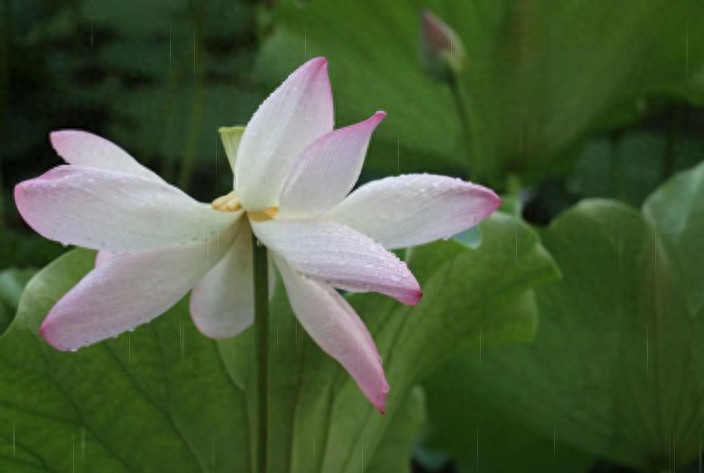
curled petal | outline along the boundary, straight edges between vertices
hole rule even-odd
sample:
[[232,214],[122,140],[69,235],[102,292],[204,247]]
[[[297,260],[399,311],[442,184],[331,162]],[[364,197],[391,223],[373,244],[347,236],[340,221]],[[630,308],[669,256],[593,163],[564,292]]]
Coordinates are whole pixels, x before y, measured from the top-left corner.
[[418,283],[404,262],[370,238],[346,226],[336,222],[320,220],[272,220],[252,223],[256,236],[273,252],[279,256],[301,273],[324,281],[333,286],[357,292],[374,291],[388,295],[406,304],[413,305],[417,303],[422,295]]
[[126,173],[163,182],[159,176],[139,163],[130,155],[120,147],[106,139],[91,133],[79,130],[61,130],[50,133],[50,141],[56,152],[69,164],[91,167]]
[[251,211],[258,211],[277,206],[281,191],[295,161],[309,144],[319,137],[331,131],[333,127],[333,111],[332,98],[327,71],[327,60],[323,58],[316,58],[307,62],[288,77],[262,104],[247,125],[238,148],[236,167],[236,191],[245,208]]
[[372,133],[385,116],[385,112],[379,111],[365,121],[343,128],[335,130],[319,138],[306,148],[299,159],[295,163],[281,196],[279,216],[284,218],[289,217],[298,218],[316,216],[329,210],[344,199],[356,182],[360,174]]
[[325,217],[345,224],[369,236],[389,249],[413,246],[448,238],[474,226],[493,213],[500,205],[501,199],[488,188],[450,177],[422,174],[414,174],[387,178],[369,183],[359,188],[328,213]]
[[[166,311],[181,299],[205,273],[219,261],[221,255],[217,255],[215,240],[209,242],[133,253],[125,253],[103,261],[55,304],[42,324],[40,331],[43,338],[58,350],[74,350],[118,335],[150,321]],[[232,241],[226,234],[221,236],[221,242]]]
[[15,187],[15,202],[24,220],[36,231],[48,239],[95,249],[107,249],[112,251],[153,249],[159,247],[189,244],[203,240],[229,227],[241,216],[242,212],[227,213],[215,211],[208,205],[199,203],[178,189],[163,182],[123,173],[101,169],[71,165],[54,168],[38,178],[22,182]]
[[339,362],[355,380],[362,391],[369,400],[380,412],[384,413],[385,401],[389,388],[384,374],[379,355],[373,340],[364,324],[349,304],[332,288],[320,282],[297,273],[293,268],[280,258],[275,258],[276,264],[282,276],[292,308],[304,329],[323,350]]

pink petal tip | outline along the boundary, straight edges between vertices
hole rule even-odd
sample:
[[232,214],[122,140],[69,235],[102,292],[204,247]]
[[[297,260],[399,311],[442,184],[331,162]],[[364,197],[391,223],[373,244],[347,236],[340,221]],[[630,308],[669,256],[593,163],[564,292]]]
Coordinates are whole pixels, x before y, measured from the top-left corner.
[[375,117],[380,121],[384,119],[387,115],[387,112],[383,110],[379,110],[374,113],[373,117]]
[[416,293],[414,301],[410,304],[408,305],[414,306],[418,304],[421,299],[422,299],[423,295],[422,291],[418,290]]
[[68,351],[74,349],[71,347],[63,346],[58,340],[54,338],[54,332],[51,319],[51,311],[48,316],[44,320],[41,325],[39,331],[40,336],[51,346],[55,349],[59,351]]
[[381,415],[386,415],[386,399],[389,391],[389,387],[388,383],[384,380],[383,386],[378,396],[373,402],[374,407],[378,410]]
[[302,67],[308,67],[320,69],[326,68],[328,64],[328,62],[327,58],[323,57],[315,57],[306,62]]

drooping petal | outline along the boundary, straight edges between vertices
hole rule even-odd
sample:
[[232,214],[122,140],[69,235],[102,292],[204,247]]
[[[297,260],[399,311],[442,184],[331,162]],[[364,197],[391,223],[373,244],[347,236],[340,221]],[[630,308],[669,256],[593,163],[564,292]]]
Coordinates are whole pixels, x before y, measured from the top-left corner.
[[[207,243],[165,248],[135,253],[124,253],[102,262],[63,297],[52,309],[42,324],[40,332],[44,339],[58,350],[74,350],[120,334],[148,322],[166,311],[182,298],[209,269],[213,267],[220,259],[213,239]],[[221,243],[232,240],[226,231],[221,237]]]
[[23,218],[32,228],[45,237],[66,244],[73,244],[94,249],[123,250],[141,250],[197,242],[230,226],[241,216],[242,212],[227,213],[215,211],[208,205],[199,203],[178,189],[163,182],[123,173],[101,169],[71,165],[54,168],[38,178],[22,182],[15,187],[15,202]]
[[365,121],[343,128],[335,130],[319,138],[306,148],[295,163],[282,192],[278,217],[285,218],[289,217],[298,218],[316,216],[326,212],[342,201],[353,187],[359,177],[372,133],[387,114],[380,110]]
[[159,176],[139,163],[130,155],[119,146],[106,139],[91,133],[79,130],[58,130],[50,133],[50,141],[56,152],[69,164],[91,167],[122,172],[159,181],[163,181]]
[[261,105],[247,125],[239,146],[236,167],[236,191],[245,208],[251,211],[258,211],[277,206],[280,193],[295,161],[306,147],[316,139],[332,130],[333,126],[333,108],[331,91],[327,71],[327,60],[323,58],[316,58],[307,62],[288,77]]
[[500,205],[500,198],[490,189],[454,178],[434,175],[417,174],[392,177],[368,183],[356,190],[325,216],[349,226],[369,236],[389,249],[413,246],[444,238],[448,238],[474,226],[494,212]]
[[404,304],[415,305],[422,295],[418,283],[404,262],[370,238],[340,223],[322,220],[305,220],[272,220],[252,223],[253,230],[258,238],[273,252],[284,259],[298,271],[304,274],[324,281],[333,286],[357,292],[375,291],[395,298]]
[[299,321],[306,331],[321,348],[341,364],[355,380],[362,391],[372,404],[384,414],[386,396],[389,390],[377,349],[371,336],[364,324],[349,304],[332,288],[320,282],[300,274],[280,258],[276,258],[276,264],[282,276],[291,305]]
[[251,325],[254,317],[254,293],[251,231],[249,225],[244,220],[237,224],[238,228],[232,245],[220,262],[199,281],[192,291],[190,301],[190,310],[196,327],[205,335],[212,338],[225,338],[235,336]]

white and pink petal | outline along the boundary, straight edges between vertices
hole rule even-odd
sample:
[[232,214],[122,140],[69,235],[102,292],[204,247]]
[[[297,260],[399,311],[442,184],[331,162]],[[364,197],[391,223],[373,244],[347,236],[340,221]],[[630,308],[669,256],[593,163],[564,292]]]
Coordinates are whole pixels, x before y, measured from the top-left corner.
[[293,310],[301,324],[314,341],[327,353],[341,364],[353,378],[369,401],[383,414],[385,408],[385,402],[389,389],[378,352],[373,340],[367,329],[354,310],[335,290],[319,281],[298,273],[282,259],[276,257],[276,264],[281,274]]
[[106,139],[86,131],[76,130],[60,130],[51,132],[50,141],[56,152],[69,164],[92,167],[126,173],[163,182],[161,178],[155,173],[139,163],[129,154],[117,145]]
[[295,163],[281,195],[279,213],[280,218],[299,218],[317,216],[329,210],[342,201],[347,194],[351,191],[360,175],[372,133],[387,114],[380,110],[365,121],[333,131],[319,138],[306,148],[299,159]]
[[413,174],[387,178],[365,184],[352,193],[324,216],[347,225],[369,236],[386,248],[391,249],[420,245],[439,239],[447,239],[476,225],[497,210],[501,200],[492,190],[460,179],[428,174]]
[[327,71],[327,59],[316,58],[308,61],[290,75],[260,106],[247,125],[238,147],[236,165],[236,191],[245,208],[251,211],[258,211],[277,206],[283,186],[296,160],[307,146],[322,135],[332,131],[334,119],[332,96]]
[[191,315],[196,326],[203,334],[211,338],[226,338],[235,336],[250,326],[254,318],[254,295],[252,245],[250,226],[243,221],[239,225],[233,242],[220,262],[198,282],[191,293],[190,304]]
[[395,298],[403,303],[411,305],[416,304],[422,295],[418,283],[404,262],[371,239],[355,230],[337,222],[314,219],[302,220],[270,220],[262,222],[253,222],[252,227],[257,237],[273,252],[283,259],[301,273],[324,281],[333,286],[356,292],[379,292]]
[[230,227],[241,216],[242,212],[225,213],[214,210],[208,205],[196,201],[178,189],[163,182],[115,171],[74,165],[67,165],[54,168],[38,178],[22,182],[15,187],[14,196],[17,207],[25,221],[36,231],[48,239],[89,248],[117,251],[143,250],[175,245],[191,244],[210,237]]
[[[74,350],[118,335],[148,322],[165,312],[180,300],[220,259],[216,249],[216,244],[214,240],[206,243],[196,243],[181,247],[172,247],[136,253],[124,253],[103,261],[55,304],[42,324],[40,331],[43,338],[58,350]],[[229,239],[223,236],[224,244]]]

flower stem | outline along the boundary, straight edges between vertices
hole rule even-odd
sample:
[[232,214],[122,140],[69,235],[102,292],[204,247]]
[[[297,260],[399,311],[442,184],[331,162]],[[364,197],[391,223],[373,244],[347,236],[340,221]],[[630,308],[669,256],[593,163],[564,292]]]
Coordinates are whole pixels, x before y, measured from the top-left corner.
[[257,384],[255,404],[256,408],[256,429],[257,433],[256,446],[256,472],[261,473],[267,473],[267,429],[268,421],[267,417],[268,399],[268,347],[269,325],[268,273],[267,249],[259,243],[255,235],[252,235],[253,249],[255,312],[255,336],[257,376]]
[[461,132],[463,137],[465,152],[467,156],[470,172],[470,180],[476,180],[478,176],[479,161],[481,157],[477,142],[477,138],[473,132],[471,118],[461,86],[457,77],[452,74],[449,79],[449,84],[458,113],[461,126]]

